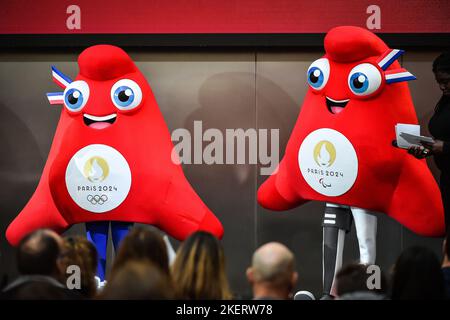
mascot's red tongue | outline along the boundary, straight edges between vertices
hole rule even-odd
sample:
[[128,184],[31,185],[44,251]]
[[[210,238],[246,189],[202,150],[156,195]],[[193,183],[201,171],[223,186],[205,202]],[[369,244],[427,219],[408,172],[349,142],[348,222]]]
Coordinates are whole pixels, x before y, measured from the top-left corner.
[[65,88],[64,94],[54,93],[47,95],[52,104],[65,102],[49,155],[37,189],[27,205],[8,228],[6,235],[10,243],[17,244],[24,235],[39,228],[50,228],[60,232],[75,223],[94,221],[121,221],[154,224],[180,241],[196,230],[208,231],[221,238],[223,234],[222,225],[197,195],[185,177],[180,166],[172,161],[171,154],[173,147],[168,130],[149,85],[127,54],[119,48],[107,45],[98,45],[86,49],[79,57],[80,73],[73,82],[54,68],[53,75],[56,82]]
[[394,148],[391,143],[395,138],[395,124],[400,123],[417,124],[417,119],[406,81],[415,78],[396,61],[403,51],[389,49],[386,44],[373,33],[359,27],[338,27],[329,31],[325,39],[326,54],[312,64],[308,70],[308,83],[310,87],[306,95],[297,121],[276,174],[269,177],[258,190],[258,200],[261,205],[271,210],[286,210],[300,205],[309,200],[314,200],[353,206],[386,213],[416,233],[429,236],[439,236],[444,234],[444,215],[439,189],[424,160],[417,160],[402,149]]

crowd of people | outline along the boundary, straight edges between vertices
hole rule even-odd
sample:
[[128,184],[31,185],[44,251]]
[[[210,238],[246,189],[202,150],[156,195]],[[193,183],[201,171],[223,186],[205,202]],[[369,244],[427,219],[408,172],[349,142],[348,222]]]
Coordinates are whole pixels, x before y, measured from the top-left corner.
[[[223,247],[218,239],[209,233],[201,231],[194,233],[180,245],[174,257],[170,257],[170,251],[163,237],[157,230],[144,226],[135,226],[121,243],[106,282],[103,287],[96,277],[98,258],[95,247],[85,237],[63,237],[48,229],[38,230],[24,237],[17,248],[17,266],[20,276],[2,288],[1,298],[22,300],[37,299],[68,300],[76,299],[139,300],[144,299],[217,300],[244,299],[231,291],[226,272],[226,261]],[[369,266],[356,263],[346,265],[336,274],[336,300],[368,300],[443,299],[450,298],[450,250],[448,242],[444,240],[442,264],[434,253],[425,247],[412,247],[405,250],[398,258],[390,273],[386,275],[382,271],[379,279],[368,285],[372,273],[367,271]],[[315,300],[314,296],[308,291],[294,292],[299,284],[294,253],[281,243],[271,242],[263,245],[254,252],[250,265],[245,272],[253,294],[252,298],[258,300]]]

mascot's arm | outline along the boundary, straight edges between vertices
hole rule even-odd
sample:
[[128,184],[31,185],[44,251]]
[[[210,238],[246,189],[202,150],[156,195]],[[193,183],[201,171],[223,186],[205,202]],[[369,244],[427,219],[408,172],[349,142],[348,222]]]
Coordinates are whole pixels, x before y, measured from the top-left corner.
[[[203,202],[193,189],[189,183],[185,178],[181,179],[182,172],[180,167],[175,176],[171,179],[164,202],[161,207],[161,213],[159,216],[158,226],[163,230],[173,237],[181,241],[185,239],[192,233],[200,230],[209,232],[221,239],[224,231],[221,223]],[[181,177],[175,178],[178,174]]]
[[[34,194],[25,207],[9,226],[6,232],[6,237],[12,246],[16,246],[25,235],[38,229],[43,228],[48,228],[58,232],[64,231],[69,226],[59,213],[52,199],[48,182],[48,176],[42,178]],[[47,174],[45,170],[43,174]]]
[[301,198],[298,194],[294,193],[289,185],[290,174],[285,164],[285,160],[283,159],[276,171],[276,173],[271,175],[258,189],[257,196],[258,203],[264,208],[277,211],[282,211],[291,209],[300,205],[308,201],[308,200]]
[[9,226],[6,232],[6,237],[11,245],[17,245],[24,236],[40,228],[48,228],[58,232],[64,231],[69,225],[60,214],[54,203],[51,194],[48,176],[49,178],[50,165],[60,149],[62,141],[62,133],[65,129],[61,120],[63,116],[61,116],[44,170],[38,185],[33,195],[25,207]]
[[398,221],[406,227],[419,235],[437,237],[444,235],[445,231],[444,212],[440,191],[437,184],[428,167],[425,160],[419,160],[407,154],[404,162],[397,187],[392,198],[389,210],[390,216]]

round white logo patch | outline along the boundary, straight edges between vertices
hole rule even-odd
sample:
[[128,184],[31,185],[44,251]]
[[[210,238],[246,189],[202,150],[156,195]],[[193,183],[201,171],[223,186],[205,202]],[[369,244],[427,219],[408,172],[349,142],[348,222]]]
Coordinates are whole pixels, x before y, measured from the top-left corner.
[[300,170],[305,180],[309,186],[322,195],[331,196],[339,196],[347,192],[353,185],[356,180],[358,172],[358,159],[354,148],[350,141],[342,134],[334,129],[323,128],[312,132],[305,138],[298,152],[298,161]]
[[109,211],[117,207],[124,201],[128,194],[131,186],[131,173],[130,168],[125,158],[115,149],[109,146],[101,144],[93,144],[80,149],[70,160],[66,170],[65,178],[67,190],[74,201],[82,208],[88,211],[96,213],[101,213]]

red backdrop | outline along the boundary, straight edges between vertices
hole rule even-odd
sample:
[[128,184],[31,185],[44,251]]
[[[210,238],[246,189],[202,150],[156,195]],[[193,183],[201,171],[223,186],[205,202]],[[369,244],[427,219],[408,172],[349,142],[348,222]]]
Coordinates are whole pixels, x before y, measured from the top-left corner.
[[[381,10],[381,29],[374,32],[393,33],[450,32],[450,0],[415,0],[403,1],[381,0],[349,0],[309,1],[297,0],[133,0],[66,0],[52,1],[6,0],[0,7],[0,34],[56,34],[79,33],[144,33],[148,34],[181,33],[326,33],[332,26],[343,25],[353,25],[366,27],[366,21],[370,14],[366,13],[366,8],[372,4],[378,5]],[[66,14],[67,7],[74,4],[81,8],[81,30],[69,30],[66,26],[66,21],[70,14]]]

